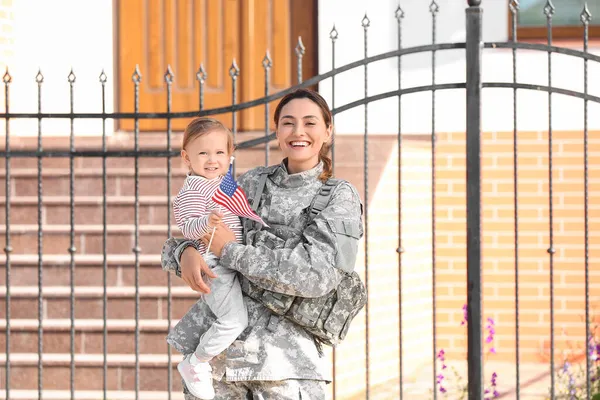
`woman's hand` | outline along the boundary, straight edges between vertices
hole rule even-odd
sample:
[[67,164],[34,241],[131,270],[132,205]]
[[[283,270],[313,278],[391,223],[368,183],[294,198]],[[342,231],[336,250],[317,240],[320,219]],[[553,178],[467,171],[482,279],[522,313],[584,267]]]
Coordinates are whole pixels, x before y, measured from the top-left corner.
[[[209,250],[218,257],[220,257],[223,249],[227,243],[236,241],[235,235],[224,223],[220,223],[216,228],[214,232],[214,236]],[[208,246],[211,238],[212,232],[205,234],[201,239],[204,244]]]
[[202,277],[202,273],[213,279],[217,277],[208,266],[200,253],[192,246],[188,246],[182,253],[180,262],[181,272],[181,277],[192,290],[205,294],[210,293],[210,288],[207,286]]

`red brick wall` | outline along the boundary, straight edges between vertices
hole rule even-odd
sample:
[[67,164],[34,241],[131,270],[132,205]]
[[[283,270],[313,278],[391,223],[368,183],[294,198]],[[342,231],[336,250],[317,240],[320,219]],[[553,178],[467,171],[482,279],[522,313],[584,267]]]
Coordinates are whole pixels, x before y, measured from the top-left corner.
[[[432,386],[432,292],[431,141],[408,136],[403,139],[402,162],[402,220],[404,253],[402,259],[403,363],[406,393],[426,393]],[[520,132],[518,150],[519,230],[520,360],[527,375],[548,372],[550,349],[549,269],[548,136],[547,132]],[[398,385],[398,257],[395,251],[398,244],[397,175],[398,158],[396,137],[373,135],[372,144],[388,150],[370,155],[369,248],[370,376],[373,393],[396,393]],[[484,318],[491,317],[496,321],[495,346],[498,354],[489,357],[490,362],[499,363],[505,377],[515,369],[515,297],[513,147],[512,131],[483,134],[482,158],[483,222],[483,274]],[[584,201],[583,132],[553,132],[553,196],[554,272],[555,352],[557,367],[562,361],[563,351],[583,346],[585,337],[584,278]],[[466,303],[466,166],[464,133],[439,133],[436,144],[436,236],[436,349],[445,349],[448,361],[457,365],[466,358],[466,329],[461,323],[463,316],[462,306]],[[589,132],[589,235],[590,304],[593,315],[600,305],[600,274],[596,267],[600,258],[600,193],[597,188],[600,178],[600,139],[597,132]],[[349,338],[338,350],[337,387],[338,396],[364,396],[365,365],[364,356],[365,320],[362,312],[355,321]],[[357,185],[363,196],[362,156],[341,154],[338,161],[354,165],[354,173],[343,176]],[[363,251],[357,264],[357,270],[364,271]],[[507,390],[515,384],[506,378],[502,386]],[[356,139],[357,152],[363,145]]]
[[[547,251],[550,246],[548,132],[520,132],[518,154],[519,290],[520,348],[521,362],[547,362],[549,358],[550,334],[550,257]],[[574,342],[583,345],[585,336],[584,255],[584,187],[583,132],[553,132],[553,197],[554,271],[555,352],[557,357],[562,357],[561,351]],[[515,284],[513,150],[512,132],[485,133],[482,151],[483,224],[484,302],[485,316],[496,320],[497,360],[515,361]],[[440,340],[446,345],[457,350],[464,349],[464,329],[460,327],[461,309],[466,294],[464,280],[466,268],[464,243],[465,239],[465,134],[453,133],[439,136],[439,166],[437,190],[439,197],[437,245],[440,259],[437,270],[441,286],[438,293],[441,312],[449,315],[448,322],[440,321]],[[600,178],[600,141],[596,132],[591,132],[589,147],[589,231],[590,305],[596,309],[600,304],[598,294],[600,278],[596,267],[600,258],[600,197],[596,188]]]

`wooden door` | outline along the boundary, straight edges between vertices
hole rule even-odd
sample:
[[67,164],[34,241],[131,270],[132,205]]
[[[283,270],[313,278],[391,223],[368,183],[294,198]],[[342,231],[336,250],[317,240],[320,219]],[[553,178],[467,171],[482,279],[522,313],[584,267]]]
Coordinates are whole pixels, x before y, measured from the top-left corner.
[[[306,78],[317,72],[317,18],[317,0],[128,0],[117,2],[118,30],[118,81],[117,98],[119,112],[130,112],[134,111],[134,86],[131,77],[137,64],[143,77],[139,89],[140,112],[164,112],[167,108],[167,93],[164,75],[169,64],[174,74],[172,89],[172,112],[199,110],[199,83],[196,79],[196,72],[202,62],[207,74],[204,102],[205,109],[226,106],[232,104],[232,81],[228,71],[234,58],[240,70],[237,86],[237,103],[263,97],[265,84],[262,61],[268,49],[272,60],[270,93],[286,88],[296,83],[296,61],[294,49],[300,35],[307,49],[302,68]],[[238,129],[243,130],[264,130],[264,106],[238,113]],[[146,131],[162,131],[166,129],[166,120],[140,120],[140,129]],[[183,130],[189,119],[172,120],[173,130]],[[121,121],[120,129],[133,130],[133,121]],[[231,127],[231,114],[216,116]]]

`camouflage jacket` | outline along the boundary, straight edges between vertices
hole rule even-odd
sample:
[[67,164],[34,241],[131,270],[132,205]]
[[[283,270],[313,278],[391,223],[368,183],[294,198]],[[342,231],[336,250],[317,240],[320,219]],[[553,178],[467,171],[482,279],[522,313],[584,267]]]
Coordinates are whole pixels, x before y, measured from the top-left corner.
[[[353,271],[359,239],[362,235],[362,205],[356,189],[348,183],[339,185],[326,208],[308,225],[307,211],[322,182],[317,179],[322,171],[322,164],[309,171],[289,175],[284,163],[266,168],[269,173],[257,212],[268,223],[269,229],[252,221],[245,221],[244,244],[230,242],[223,249],[220,263],[239,272],[243,286],[250,284],[272,291],[303,297],[320,297],[338,286],[344,271]],[[274,314],[259,302],[245,296],[248,313],[249,326],[227,350],[211,361],[214,378],[221,379],[224,375],[228,381],[252,380],[313,379],[331,381],[331,373],[327,363],[312,336],[299,326]],[[198,301],[168,334],[167,341],[185,355],[194,351],[201,335],[214,321],[214,317],[204,302]],[[163,270],[177,271],[180,254],[187,244],[184,240],[171,238],[164,245],[162,259]],[[260,175],[266,167],[258,167],[240,177],[238,183],[244,190],[252,204]],[[348,227],[347,232],[341,232],[340,226]]]

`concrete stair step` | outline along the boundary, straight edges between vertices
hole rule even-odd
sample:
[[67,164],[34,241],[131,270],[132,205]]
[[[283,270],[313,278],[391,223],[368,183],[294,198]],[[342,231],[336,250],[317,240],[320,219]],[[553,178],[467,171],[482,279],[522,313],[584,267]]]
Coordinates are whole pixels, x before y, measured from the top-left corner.
[[[101,195],[103,190],[102,181],[103,161],[102,157],[78,157],[73,159],[73,170],[75,178],[74,194],[90,194]],[[38,159],[33,157],[12,157],[10,161],[10,194],[14,196],[35,195],[38,190]],[[167,192],[167,157],[138,157],[138,165],[140,194],[145,195],[162,194]],[[42,175],[42,190],[45,195],[68,195],[70,191],[70,160],[66,157],[48,157],[42,159],[41,167]],[[131,195],[134,191],[135,157],[113,157],[106,158],[107,180],[107,194],[112,195]],[[236,151],[236,174],[238,175],[256,166],[265,164],[265,145]],[[180,187],[187,169],[178,155],[171,159],[171,193],[176,194]],[[140,150],[158,150],[162,151],[166,150],[165,134],[156,136],[151,134],[143,138]],[[43,149],[47,151],[65,151],[69,149],[68,138],[49,138],[44,140]],[[97,151],[101,149],[101,138],[76,138],[75,150],[93,150]],[[134,145],[130,136],[117,138],[112,138],[108,150],[132,151]],[[37,150],[37,138],[19,138],[18,142],[13,143],[10,150]],[[270,145],[269,164],[280,162],[282,155],[274,141]],[[6,195],[6,171],[3,163],[0,170],[0,195]],[[263,132],[249,132],[238,135],[238,142],[263,136]],[[172,149],[178,149],[181,141],[180,134],[173,144]],[[4,147],[2,141],[0,149]]]
[[[164,166],[155,160],[153,167],[147,167],[139,170],[138,181],[140,195],[152,195],[165,194],[167,187],[167,176],[166,161]],[[133,166],[126,168],[119,167],[107,169],[106,193],[110,196],[133,196],[135,192],[134,180],[135,175]],[[88,195],[103,196],[103,181],[102,168],[96,168],[92,169],[85,167],[74,169],[74,195]],[[38,190],[38,168],[11,168],[10,175],[11,196],[37,196]],[[70,170],[66,168],[42,168],[42,192],[44,196],[57,196],[61,195],[68,196],[70,192]],[[171,194],[176,195],[186,175],[186,170],[178,166],[171,171]],[[0,177],[0,185],[5,192],[6,171],[2,170]]]
[[[79,320],[102,319],[104,314],[103,295],[103,288],[96,286],[74,287],[74,308],[75,318]],[[42,295],[41,299],[44,319],[69,319],[71,314],[71,288],[64,286],[51,286],[42,288]],[[139,287],[139,301],[140,319],[166,319],[168,315],[169,300],[167,287],[147,287]],[[107,319],[128,319],[135,318],[135,287],[107,287]],[[13,286],[10,290],[11,320],[37,317],[39,301],[38,294],[38,287],[31,287]],[[171,290],[171,318],[180,319],[191,306],[200,298],[199,294],[184,286],[173,286]],[[5,311],[6,301],[6,287],[0,287],[0,309]]]
[[[167,140],[168,136],[166,131],[159,131],[155,132],[140,132],[139,137],[139,150],[163,150],[167,148]],[[134,132],[128,131],[114,133],[106,136],[106,146],[108,150],[130,150],[134,148],[135,140]],[[76,150],[96,150],[102,148],[102,133],[99,131],[97,136],[91,136],[75,135],[74,140],[74,146]],[[42,136],[42,146],[44,150],[69,149],[70,140],[70,136]],[[12,150],[36,149],[38,144],[38,140],[37,136],[32,136],[22,137],[10,136],[10,146]],[[264,136],[264,130],[258,131],[237,131],[236,142],[239,143]],[[170,134],[171,149],[178,150],[182,140],[183,135],[183,131],[172,131]],[[253,150],[262,150],[265,144],[244,150],[242,151]],[[5,150],[5,141],[0,142],[0,150]],[[278,143],[272,141],[269,146],[276,148]]]
[[[168,358],[166,354],[139,354],[139,368],[140,390],[166,392],[168,388]],[[121,390],[132,391],[135,387],[135,354],[108,354],[107,359],[107,389],[112,391]],[[38,386],[38,353],[10,353],[11,369],[10,377],[11,399],[13,390],[21,390],[34,388]],[[103,354],[75,354],[74,360],[75,366],[75,390],[80,389],[99,391],[103,385]],[[43,354],[42,358],[43,374],[42,380],[43,388],[47,390],[70,390],[70,370],[71,356],[68,352],[64,354]],[[171,358],[172,384],[171,390],[175,392],[181,392],[181,380],[175,368],[182,357],[175,352]],[[4,364],[0,369],[4,373],[6,358],[3,353],[0,357],[0,363]]]
[[[155,332],[167,332],[168,322],[166,319],[140,319],[138,323],[140,331]],[[85,319],[87,320],[75,319],[74,326],[76,331],[87,332],[93,332],[102,331],[105,322],[101,319]],[[11,332],[24,331],[33,331],[37,332],[39,325],[38,319],[10,319]],[[137,322],[133,319],[112,319],[107,321],[107,330],[112,331],[133,332]],[[42,327],[44,331],[68,331],[72,328],[70,319],[44,319],[42,322]],[[6,319],[0,319],[0,332],[6,332]],[[173,319],[172,324],[178,323]]]
[[[102,354],[104,347],[104,339],[103,335],[104,323],[103,319],[87,319],[85,320],[75,320],[74,349],[74,354],[78,355]],[[42,323],[43,332],[42,337],[42,347],[44,356],[58,354],[70,354],[71,348],[71,319],[44,319]],[[135,355],[135,319],[108,319],[106,323],[107,335],[106,347],[109,354]],[[138,341],[140,354],[151,354],[166,355],[168,346],[165,339],[168,332],[168,321],[165,315],[165,319],[140,319]],[[11,319],[10,332],[10,347],[11,361],[14,354],[29,353],[37,356],[38,348],[38,329],[39,323],[37,319]],[[0,328],[0,344],[5,350],[6,342],[6,329],[5,320],[0,320],[3,324]],[[172,327],[180,320],[174,318],[171,322]]]
[[[175,223],[171,208],[167,204],[167,196],[161,194],[153,196],[138,196],[139,220],[140,225],[155,224],[166,224],[169,214],[171,217],[171,223]],[[103,224],[103,204],[104,200],[102,196],[86,195],[76,195],[74,199],[74,216],[76,224]],[[41,202],[42,224],[64,224],[70,220],[70,196],[50,196],[44,195]],[[10,196],[10,216],[12,224],[38,224],[38,198],[37,194],[30,196]],[[134,212],[135,196],[107,196],[106,201],[107,213],[106,211],[107,224],[134,224]],[[0,194],[0,224],[6,224],[6,214],[4,210],[6,203],[6,197]]]
[[[162,166],[160,161],[155,161],[152,167],[147,167],[139,170],[138,185],[140,195],[158,195],[167,193],[167,168]],[[134,165],[129,168],[120,167],[107,170],[106,193],[110,196],[133,196],[135,192],[135,178]],[[70,196],[70,170],[66,168],[47,168],[42,170],[42,192],[44,196]],[[10,196],[37,196],[38,190],[38,169],[26,168],[15,169],[11,168],[10,177]],[[101,196],[103,192],[103,181],[102,168],[91,170],[87,167],[74,170],[74,195],[94,195]],[[170,194],[176,195],[184,181],[187,170],[180,167],[171,169]],[[4,169],[0,175],[0,196],[5,194],[5,185],[6,173]],[[251,166],[242,166],[236,165],[236,175],[240,175],[248,170]]]
[[[135,258],[133,254],[107,254],[107,287],[135,286]],[[10,257],[11,262],[10,281],[10,286],[38,286],[38,254],[15,254]],[[75,254],[75,275],[74,280],[76,286],[97,286],[103,284],[103,256],[99,254],[90,255]],[[70,286],[70,255],[62,254],[43,255],[42,274],[42,283],[43,287],[52,286]],[[154,254],[140,254],[139,259],[139,286],[158,286],[167,287],[168,273],[161,269],[160,262],[159,247]],[[0,252],[0,286],[6,286],[6,255]],[[186,285],[182,280],[171,274],[173,287]]]
[[[71,400],[70,391],[66,390],[42,390],[42,398],[46,400]],[[38,400],[38,390],[13,390],[10,391],[10,399],[15,400]],[[102,390],[75,390],[75,398],[79,400],[96,400],[105,398]],[[115,400],[135,400],[136,396],[134,391],[119,390],[117,391],[107,391],[106,399]],[[140,391],[138,400],[163,400],[169,398],[168,392],[158,391]],[[183,400],[184,398],[182,391],[173,391],[170,395],[172,400]],[[6,399],[6,395],[5,391],[0,391],[0,399]]]
[[[44,353],[42,356],[42,364],[44,367],[63,366],[69,366],[71,362],[71,357],[70,353],[54,353],[48,354]],[[74,362],[77,367],[103,367],[103,354],[74,354]],[[150,367],[166,367],[168,364],[168,358],[167,354],[139,354],[139,366]],[[11,366],[37,366],[39,362],[39,355],[36,353],[11,353],[10,358]],[[111,367],[119,366],[126,367],[131,367],[135,366],[135,355],[131,354],[107,354],[107,365]],[[171,365],[177,365],[181,357],[176,356],[171,358]],[[0,363],[6,364],[6,354],[0,354]]]
[[[104,227],[100,225],[79,224],[74,226],[74,243],[78,254],[103,254],[104,239],[103,234]],[[169,233],[166,225],[139,225],[138,230],[138,245],[143,252],[158,253],[168,236],[182,236],[176,225],[171,226]],[[38,254],[38,226],[34,224],[10,224],[10,230],[11,246],[13,250],[12,254]],[[71,245],[71,238],[70,225],[65,225],[64,220],[62,225],[42,225],[43,240],[42,247],[43,255],[67,253]],[[114,254],[131,254],[135,244],[135,225],[115,225],[107,225],[107,253]],[[6,226],[0,225],[0,243],[6,243]]]

